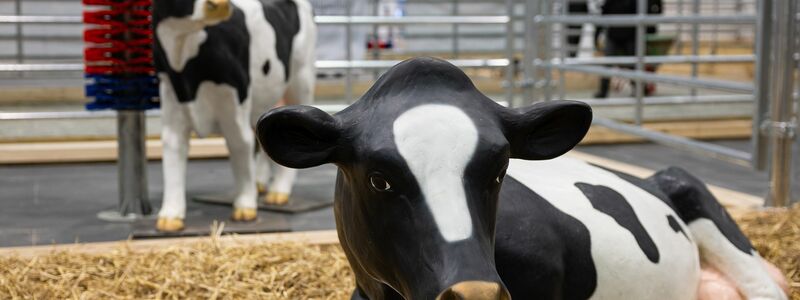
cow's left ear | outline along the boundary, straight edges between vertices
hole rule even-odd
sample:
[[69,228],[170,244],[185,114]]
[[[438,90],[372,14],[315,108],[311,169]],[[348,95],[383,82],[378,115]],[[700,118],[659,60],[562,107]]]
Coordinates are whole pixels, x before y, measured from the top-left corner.
[[256,129],[258,139],[267,154],[277,163],[292,168],[307,168],[317,166],[322,164],[335,162],[341,134],[341,129],[338,121],[332,116],[314,107],[298,105],[296,106],[286,106],[274,109],[262,115],[257,124]]
[[575,101],[550,101],[535,104],[529,107],[511,110],[506,109],[501,115],[506,137],[510,141],[511,157],[532,160],[544,160],[557,157],[569,151],[581,141],[586,134],[591,124],[592,118],[592,110],[587,104]]

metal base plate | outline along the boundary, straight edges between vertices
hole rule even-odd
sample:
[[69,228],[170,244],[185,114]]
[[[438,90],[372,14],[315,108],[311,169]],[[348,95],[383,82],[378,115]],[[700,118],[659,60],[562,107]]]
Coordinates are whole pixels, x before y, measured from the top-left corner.
[[[316,197],[308,195],[296,194],[291,194],[288,204],[280,205],[267,204],[263,202],[263,195],[260,195],[258,199],[258,209],[263,210],[292,214],[305,212],[331,206],[334,200],[330,197]],[[204,203],[232,206],[233,201],[233,197],[229,195],[210,195],[200,195],[192,197],[193,201]]]
[[184,220],[185,224],[184,230],[177,232],[161,232],[156,230],[155,225],[156,219],[142,219],[137,221],[132,224],[132,238],[137,239],[162,238],[176,237],[205,236],[211,234],[211,227],[214,220],[225,223],[222,234],[229,234],[233,233],[242,234],[267,233],[276,232],[287,232],[292,230],[289,221],[285,217],[278,215],[272,215],[266,216],[260,215],[255,221],[249,222],[234,222],[228,218],[222,217],[212,218],[204,217],[196,218],[188,217]]
[[153,215],[148,215],[144,216],[132,213],[126,215],[122,215],[119,211],[115,210],[108,210],[106,211],[101,211],[97,213],[97,218],[101,220],[109,222],[126,223],[131,223],[141,219],[149,218]]

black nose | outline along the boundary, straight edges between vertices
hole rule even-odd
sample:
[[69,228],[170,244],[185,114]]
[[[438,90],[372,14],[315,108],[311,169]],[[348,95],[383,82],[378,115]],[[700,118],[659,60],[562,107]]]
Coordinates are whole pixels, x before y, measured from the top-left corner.
[[510,300],[511,298],[507,290],[499,283],[483,281],[463,281],[451,286],[441,293],[437,298],[437,300]]

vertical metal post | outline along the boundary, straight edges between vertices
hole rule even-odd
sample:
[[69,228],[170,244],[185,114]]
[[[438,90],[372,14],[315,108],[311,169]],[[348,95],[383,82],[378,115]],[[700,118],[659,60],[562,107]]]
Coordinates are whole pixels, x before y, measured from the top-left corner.
[[[373,60],[380,60],[380,53],[381,49],[380,47],[379,24],[373,24],[372,27],[373,46],[371,54]],[[380,5],[381,0],[373,0],[373,15],[377,18],[380,14]],[[380,74],[379,70],[373,70],[373,80],[377,80]]]
[[[743,6],[742,0],[736,0],[735,5],[735,11],[737,15],[742,14]],[[742,27],[740,26],[736,26],[735,37],[736,41],[740,41],[742,38]]]
[[[559,58],[561,63],[564,63],[566,59],[566,53],[568,45],[567,40],[569,27],[566,23],[561,23],[559,29]],[[564,100],[566,91],[565,90],[565,71],[559,68],[558,73],[558,100]],[[569,0],[560,0],[560,14],[565,17],[568,13]]]
[[[719,40],[718,42],[719,32],[719,24],[715,22],[712,26],[712,43],[710,53],[715,56],[718,52]],[[715,13],[715,14],[719,15],[720,13],[720,0],[714,0],[712,4],[713,4],[713,9]]]
[[508,61],[508,65],[506,69],[505,78],[505,97],[507,102],[510,107],[514,107],[514,91],[515,87],[514,80],[514,75],[516,66],[514,64],[515,39],[514,24],[514,8],[515,0],[506,0],[506,13],[508,17],[508,22],[506,26],[506,57]]
[[345,13],[348,18],[348,22],[345,25],[346,30],[345,39],[346,59],[348,63],[348,67],[345,71],[345,98],[347,103],[349,104],[353,102],[353,90],[352,67],[353,56],[352,49],[352,24],[350,18],[352,15],[352,0],[345,0]]
[[[699,53],[699,23],[692,23],[692,55],[696,57]],[[700,16],[700,7],[699,0],[693,0],[692,7],[692,11],[694,16]],[[697,62],[692,62],[691,67],[691,78],[697,78],[698,74],[698,66]],[[691,96],[696,97],[697,95],[697,88],[692,87],[690,91]]]
[[792,154],[791,171],[792,175],[790,180],[791,188],[791,195],[792,203],[796,203],[800,202],[800,5],[796,5],[796,14],[799,19],[795,19],[795,39],[794,48],[796,51],[794,58],[796,63],[795,68],[795,77],[796,79],[794,88],[795,116],[794,118],[795,130],[794,142]]
[[[551,51],[553,46],[552,37],[553,33],[552,28],[552,23],[546,23],[539,26],[539,30],[543,31],[539,33],[539,41],[541,49],[539,57],[545,62],[551,62]],[[544,100],[548,101],[552,100],[552,68],[549,66],[539,69],[544,71],[544,82],[543,86],[544,96]],[[541,15],[551,15],[553,12],[552,0],[542,0],[540,5],[542,5],[539,11]]]
[[[24,61],[23,33],[22,30],[22,23],[18,22],[19,23],[15,23],[15,30],[16,52],[16,59],[17,63],[23,63]],[[21,0],[15,0],[15,16],[22,16],[22,7]]]
[[[645,26],[642,22],[638,22],[636,28],[635,50],[637,59],[635,68],[637,72],[644,72],[644,60],[646,44],[645,30]],[[643,113],[644,83],[641,79],[637,78],[634,85],[636,99],[634,120],[636,125],[642,125]],[[646,0],[637,0],[637,15],[641,18],[646,17],[648,9]]]
[[[459,36],[458,38],[459,30],[459,24],[452,24],[452,58],[458,58],[460,50],[459,47]],[[453,0],[452,5],[452,10],[451,12],[452,16],[459,16],[459,0]]]
[[[677,38],[676,45],[677,53],[680,55],[684,54],[683,53],[683,24],[679,23],[678,22],[676,32],[677,30]],[[677,0],[677,14],[681,17],[684,13],[684,0]]]
[[539,67],[536,65],[539,61],[539,49],[540,45],[536,44],[539,39],[540,30],[539,25],[534,19],[539,16],[539,1],[535,0],[525,0],[524,28],[523,63],[523,71],[524,75],[523,88],[523,104],[527,101],[538,102],[538,96],[536,91],[536,87],[539,79],[537,75]]
[[752,125],[751,144],[751,151],[753,159],[752,166],[758,170],[765,170],[767,166],[768,156],[768,140],[761,127],[767,117],[769,100],[770,82],[770,55],[772,51],[772,4],[773,0],[761,0],[757,2],[757,20],[755,36],[756,40],[755,47],[756,58],[755,65],[756,70],[754,86],[755,90],[754,93],[755,99]]
[[772,15],[774,20],[772,26],[774,35],[771,68],[770,123],[769,121],[771,150],[770,191],[767,203],[772,206],[786,206],[791,203],[790,177],[791,173],[793,131],[795,124],[793,119],[794,111],[793,85],[794,81],[795,25],[797,4],[796,0],[775,0]]
[[117,115],[118,135],[118,164],[119,186],[119,214],[124,217],[131,214],[140,215],[146,215],[151,213],[152,209],[148,199],[146,150],[145,141],[145,116],[143,111],[135,110],[120,110]]

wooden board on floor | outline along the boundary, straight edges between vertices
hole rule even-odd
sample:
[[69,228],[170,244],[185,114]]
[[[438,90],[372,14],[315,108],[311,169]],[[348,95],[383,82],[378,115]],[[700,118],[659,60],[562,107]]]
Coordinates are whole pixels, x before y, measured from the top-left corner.
[[[0,256],[14,256],[25,258],[51,254],[57,252],[63,252],[93,254],[107,253],[119,249],[126,249],[132,251],[150,251],[173,247],[184,246],[202,242],[208,242],[210,238],[206,236],[198,237],[182,237],[158,239],[130,240],[122,241],[69,244],[0,248]],[[237,235],[224,235],[216,238],[217,242],[223,245],[242,245],[288,243],[329,244],[338,244],[338,237],[335,230],[324,230],[318,231]]]

